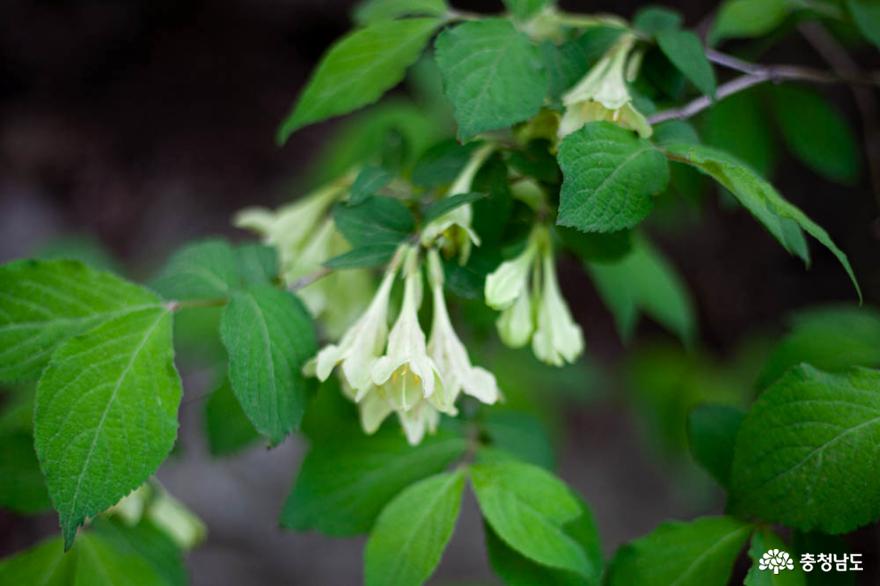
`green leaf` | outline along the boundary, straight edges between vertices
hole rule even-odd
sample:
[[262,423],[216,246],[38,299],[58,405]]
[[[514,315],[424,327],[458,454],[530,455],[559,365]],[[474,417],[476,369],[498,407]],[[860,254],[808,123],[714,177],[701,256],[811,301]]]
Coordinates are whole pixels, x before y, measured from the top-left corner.
[[600,582],[603,561],[598,534],[593,516],[586,503],[579,499],[583,512],[579,517],[563,526],[565,533],[579,544],[586,553],[591,562],[593,570],[591,574],[585,578],[575,573],[563,570],[559,570],[538,564],[509,547],[492,529],[488,523],[484,523],[484,529],[488,556],[492,568],[507,586],[532,586],[538,584],[545,586],[597,586]]
[[725,488],[729,482],[737,433],[745,416],[745,411],[734,406],[718,404],[707,404],[696,407],[689,413],[687,430],[691,453],[696,461],[714,477]]
[[204,407],[204,427],[210,453],[215,456],[229,455],[239,451],[258,439],[259,435],[245,413],[232,390],[231,384],[226,378],[221,385],[208,397]]
[[337,270],[360,268],[371,268],[385,265],[391,260],[397,248],[396,244],[377,244],[362,246],[332,258],[323,263],[326,268]]
[[542,421],[530,413],[499,408],[488,410],[481,424],[481,428],[486,434],[494,447],[499,448],[526,462],[552,471],[556,465],[555,452],[549,435],[549,431]]
[[444,0],[364,0],[358,4],[354,11],[354,21],[361,25],[368,25],[387,20],[408,16],[443,16],[448,9]]
[[866,39],[875,45],[880,49],[880,4],[873,0],[847,0],[847,7],[856,25]]
[[285,504],[281,517],[281,526],[301,531],[316,530],[328,535],[337,536],[357,535],[369,531],[383,507],[404,488],[421,479],[440,472],[464,454],[467,446],[465,439],[442,433],[427,437],[417,447],[409,446],[398,430],[382,429],[372,436],[365,436],[358,429],[349,434],[336,434],[315,443],[303,461],[294,487]]
[[795,553],[789,553],[793,564],[793,569],[775,573],[769,569],[761,570],[759,564],[762,556],[771,549],[778,549],[787,553],[791,552],[791,548],[787,547],[784,541],[770,529],[762,529],[754,533],[748,553],[752,563],[744,582],[744,586],[805,586],[805,575],[797,561]]
[[[702,115],[701,135],[705,143],[733,155],[738,159],[746,163],[762,176],[767,177],[771,174],[777,156],[770,117],[766,115],[761,97],[763,88],[753,88],[730,96],[717,102]],[[680,142],[695,142],[689,140]]]
[[279,144],[284,144],[292,133],[304,126],[335,116],[347,113],[374,102],[403,78],[406,68],[417,60],[431,36],[442,21],[435,18],[415,18],[411,19],[381,21],[350,33],[334,44],[324,56],[293,109],[279,129],[277,139]]
[[227,242],[217,239],[212,239],[188,245],[173,255],[157,278],[152,282],[152,288],[168,299],[186,300],[197,299],[213,299],[226,297],[231,289],[237,286],[239,281],[238,262],[235,251]]
[[238,271],[244,284],[273,283],[278,277],[278,270],[279,264],[277,251],[275,247],[259,244],[244,244],[235,249],[238,265]]
[[440,34],[435,44],[435,56],[443,78],[446,93],[453,105],[460,139],[468,139],[481,132],[507,127],[530,118],[538,112],[547,93],[548,82],[536,47],[506,19],[490,18],[463,23]]
[[694,127],[688,122],[681,120],[670,120],[654,126],[654,134],[651,136],[655,143],[662,146],[666,144],[675,143],[694,143],[699,144],[701,141]]
[[806,165],[827,179],[846,184],[853,184],[858,179],[861,156],[855,135],[843,115],[817,92],[802,87],[779,85],[772,87],[773,104],[782,133],[789,150]]
[[557,47],[552,41],[544,41],[540,46],[541,54],[548,77],[549,89],[549,96],[555,100],[561,99],[562,95],[586,75],[591,67],[598,61],[617,40],[623,31],[620,27],[598,26],[586,29],[579,37],[566,41]]
[[551,3],[551,0],[503,0],[504,5],[514,18],[518,20],[527,20],[536,14],[546,6]]
[[37,460],[33,445],[33,438],[30,432],[19,432],[0,434],[0,507],[23,514],[32,514],[42,512],[51,508],[51,504],[47,491],[44,479]]
[[609,262],[618,261],[630,254],[633,248],[632,232],[627,230],[607,233],[583,233],[570,228],[557,227],[556,232],[560,237],[565,246],[582,261]]
[[731,156],[711,148],[700,145],[686,144],[666,145],[667,150],[678,160],[688,163],[715,179],[732,193],[743,206],[747,208],[790,253],[796,254],[807,262],[809,258],[802,230],[811,235],[833,253],[847,273],[861,300],[861,291],[847,257],[833,242],[827,232],[808,217],[798,208],[787,201],[767,182],[746,166]]
[[420,586],[433,574],[452,535],[459,512],[465,479],[464,471],[458,470],[454,472],[439,474],[420,481],[408,487],[391,501],[380,514],[372,531],[365,550],[365,582],[367,586]]
[[147,291],[108,273],[93,270],[77,261],[60,260],[52,261],[38,261],[24,260],[0,266],[0,380],[9,382],[37,378],[58,346],[71,337],[112,318],[159,305],[159,299]]
[[423,218],[423,222],[427,223],[461,206],[475,202],[486,197],[486,195],[481,193],[462,193],[443,198],[432,203],[424,209]]
[[412,182],[417,185],[428,188],[433,188],[452,183],[468,162],[474,151],[480,146],[480,142],[473,142],[463,145],[454,139],[449,139],[433,146],[426,151],[416,164],[412,172]]
[[579,517],[582,512],[580,504],[563,483],[541,468],[513,460],[476,464],[471,471],[472,482],[482,514],[492,528],[506,544],[535,562],[558,569],[571,571],[585,577],[593,575],[595,568],[580,545],[563,530],[563,526]]
[[638,11],[633,18],[632,24],[635,29],[652,36],[664,31],[673,31],[681,28],[683,21],[682,17],[678,12],[665,8],[657,6],[649,6]]
[[684,282],[665,258],[644,237],[635,237],[631,252],[621,260],[611,263],[589,262],[587,268],[602,299],[614,315],[620,336],[628,341],[632,336],[641,311],[678,335],[686,345],[694,340],[696,333],[696,318],[692,300]]
[[393,178],[392,174],[380,167],[374,166],[366,166],[360,171],[351,188],[349,196],[349,205],[356,205],[361,203],[387,185]]
[[657,39],[658,45],[666,56],[701,92],[710,97],[714,97],[716,88],[716,81],[714,72],[711,65],[706,57],[702,43],[697,35],[689,31],[677,30],[667,30],[657,33]]
[[825,371],[840,371],[853,366],[880,367],[880,312],[870,308],[841,305],[817,308],[799,313],[794,317],[791,332],[776,345],[766,362],[758,379],[758,387],[764,388],[776,380],[788,369],[801,363],[807,363]]
[[309,383],[302,374],[302,367],[317,351],[315,332],[307,310],[295,295],[264,285],[257,285],[233,294],[223,313],[220,328],[221,337],[229,356],[229,377],[233,390],[245,413],[258,431],[268,439],[271,445],[277,445],[292,431],[298,427],[304,413]]
[[781,24],[788,15],[791,6],[788,0],[727,0],[721,7],[709,35],[709,41],[713,46],[722,40],[732,38],[749,38],[762,36],[771,32]]
[[690,522],[665,522],[649,534],[620,548],[611,563],[606,581],[606,586],[667,586],[671,584],[678,586],[724,586],[728,584],[733,566],[752,529],[750,525],[729,517],[702,517]]
[[373,196],[356,205],[339,205],[334,208],[333,215],[336,226],[354,248],[381,244],[396,244],[407,238],[414,228],[414,223],[411,213],[404,204],[394,198]]
[[737,439],[731,480],[730,507],[735,514],[752,516],[805,531],[817,530],[832,534],[848,532],[880,518],[880,500],[868,495],[880,495],[880,477],[877,473],[880,463],[880,371],[855,369],[846,374],[828,374],[805,365],[790,370],[759,397],[744,420]]
[[91,524],[91,531],[113,545],[120,552],[139,556],[150,563],[168,586],[186,586],[188,580],[182,552],[169,535],[148,519],[143,519],[135,525],[129,525],[117,517],[111,518],[99,518]]
[[35,447],[53,504],[58,511],[67,549],[73,542],[77,528],[84,520],[106,509],[148,479],[171,451],[177,436],[177,411],[181,396],[181,383],[173,362],[171,313],[163,308],[149,308],[115,317],[81,335],[72,338],[58,348],[37,387],[34,417]]
[[148,561],[137,555],[117,548],[112,542],[99,535],[88,533],[82,536],[73,551],[65,554],[60,537],[45,541],[33,548],[0,562],[0,583],[5,584],[69,586],[168,586],[163,578]]
[[558,159],[564,175],[557,221],[559,225],[572,227],[584,232],[611,232],[631,228],[643,220],[653,208],[653,195],[663,191],[669,179],[668,165],[662,154],[648,141],[623,128],[608,122],[592,122],[566,137],[559,148]]

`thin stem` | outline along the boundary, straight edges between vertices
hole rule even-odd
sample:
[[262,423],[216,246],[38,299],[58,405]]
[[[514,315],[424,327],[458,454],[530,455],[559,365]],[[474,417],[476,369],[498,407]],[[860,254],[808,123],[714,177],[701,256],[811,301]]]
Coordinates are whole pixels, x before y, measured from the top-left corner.
[[328,275],[332,272],[332,269],[325,267],[321,267],[321,268],[309,274],[299,278],[288,286],[288,290],[292,291],[296,291],[306,287]]
[[[707,56],[716,63],[741,71],[746,71],[746,75],[738,77],[718,87],[716,94],[716,101],[758,84],[770,81],[776,83],[784,81],[800,81],[823,84],[842,83],[857,85],[869,85],[880,86],[880,73],[865,74],[859,73],[831,72],[793,65],[771,65],[767,66],[755,65],[715,51],[708,51]],[[660,112],[649,117],[649,123],[654,124],[668,120],[689,118],[712,105],[713,100],[706,96],[702,96],[681,107]]]

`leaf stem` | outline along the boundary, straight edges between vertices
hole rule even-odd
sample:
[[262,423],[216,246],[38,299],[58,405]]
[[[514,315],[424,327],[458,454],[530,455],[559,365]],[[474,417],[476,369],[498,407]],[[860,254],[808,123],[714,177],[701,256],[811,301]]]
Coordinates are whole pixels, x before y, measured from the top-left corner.
[[163,306],[169,311],[174,312],[183,309],[213,307],[219,307],[224,305],[228,302],[228,298],[219,298],[215,299],[178,300],[167,301]]
[[327,267],[321,267],[321,268],[296,280],[288,286],[288,291],[297,291],[319,280],[328,275],[332,272],[332,269]]
[[[715,100],[719,100],[758,84],[770,81],[777,83],[784,81],[800,81],[823,84],[842,83],[857,85],[869,85],[880,86],[880,73],[856,74],[831,72],[793,65],[756,65],[710,49],[706,52],[709,60],[720,65],[745,73],[745,75],[735,78],[718,87]],[[649,124],[656,124],[668,120],[688,118],[712,106],[713,100],[706,96],[702,96],[681,107],[667,110],[654,114],[648,118]]]

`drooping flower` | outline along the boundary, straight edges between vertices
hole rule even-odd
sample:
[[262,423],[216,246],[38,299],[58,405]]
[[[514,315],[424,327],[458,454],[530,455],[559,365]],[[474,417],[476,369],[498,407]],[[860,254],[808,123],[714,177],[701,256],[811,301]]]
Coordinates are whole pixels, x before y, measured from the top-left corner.
[[[429,222],[422,231],[421,242],[423,246],[429,247],[436,243],[439,247],[458,253],[461,264],[465,264],[469,257],[472,245],[480,246],[480,239],[472,227],[472,207],[469,203],[457,207]],[[447,192],[447,197],[471,192],[474,178],[478,170],[495,148],[494,145],[485,145],[474,152],[469,161],[460,173]]]
[[[418,258],[419,252],[417,247],[408,247],[403,271],[405,280],[403,301],[399,315],[389,335],[386,352],[373,363],[371,370],[371,381],[377,387],[397,412],[408,411],[418,403],[419,399],[432,397],[436,391],[442,393],[441,382],[436,365],[427,352],[425,336],[418,321],[418,312],[422,298],[422,273]],[[362,399],[368,389],[357,389],[359,393],[355,401]]]
[[513,259],[500,264],[497,269],[487,276],[485,284],[485,298],[487,305],[495,309],[504,310],[514,305],[517,300],[528,293],[528,278],[539,250],[540,240],[537,236],[537,231],[543,228],[536,228],[530,236],[526,246],[522,253]]
[[552,249],[548,247],[543,253],[542,264],[542,277],[543,285],[537,311],[537,328],[532,339],[532,348],[536,356],[545,363],[560,366],[567,362],[572,362],[582,353],[584,346],[583,336],[580,326],[574,322],[568,307],[559,290]]
[[429,274],[433,296],[433,319],[428,351],[438,368],[442,382],[442,393],[444,397],[440,405],[452,407],[461,391],[480,400],[484,403],[491,404],[499,399],[499,391],[495,377],[488,371],[482,368],[472,366],[466,350],[454,330],[447,309],[443,292],[443,271],[437,251],[432,249],[428,254]]
[[[626,84],[628,72],[627,66],[636,38],[633,34],[625,33],[591,69],[585,77],[563,97],[565,112],[560,122],[558,134],[560,139],[579,129],[586,123],[596,121],[606,121],[613,122],[637,132],[644,138],[651,136],[653,130],[645,117],[632,105],[632,97]],[[638,55],[632,62],[634,67],[638,65]]]
[[319,352],[313,366],[315,374],[321,381],[325,381],[336,366],[340,365],[346,383],[358,393],[365,393],[371,386],[371,371],[377,358],[382,355],[388,334],[387,319],[391,290],[398,268],[401,251],[398,251],[388,268],[378,289],[367,309],[342,337],[338,344],[328,345]]

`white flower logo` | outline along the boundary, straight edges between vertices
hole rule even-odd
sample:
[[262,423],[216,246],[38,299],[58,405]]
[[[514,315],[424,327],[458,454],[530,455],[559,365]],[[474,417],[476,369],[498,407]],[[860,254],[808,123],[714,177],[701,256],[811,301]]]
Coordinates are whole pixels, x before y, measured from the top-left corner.
[[778,574],[783,570],[794,570],[793,562],[787,552],[777,549],[771,549],[763,554],[759,562],[759,571],[772,570],[774,574]]

